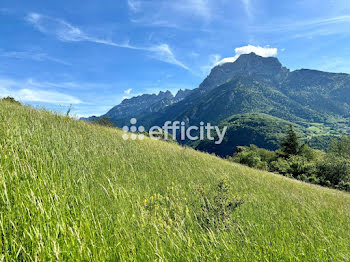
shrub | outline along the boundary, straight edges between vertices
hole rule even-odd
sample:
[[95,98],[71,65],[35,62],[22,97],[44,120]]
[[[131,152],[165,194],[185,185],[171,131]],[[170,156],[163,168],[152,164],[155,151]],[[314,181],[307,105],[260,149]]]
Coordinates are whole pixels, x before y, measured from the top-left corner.
[[232,197],[230,193],[230,189],[226,181],[220,181],[214,191],[209,193],[203,190],[203,188],[199,188],[198,191],[201,204],[201,212],[197,216],[198,222],[202,227],[207,229],[224,230],[228,228],[232,222],[231,216],[233,211],[243,204],[243,200]]
[[300,147],[299,155],[305,158],[309,161],[318,161],[323,159],[325,155],[326,154],[322,151],[313,149],[308,146],[308,145],[305,144]]
[[91,123],[98,125],[109,127],[114,127],[113,123],[111,122],[110,118],[106,117],[101,117],[103,118],[98,118],[91,121]]
[[346,182],[342,181],[337,185],[337,188],[341,190],[350,191],[350,182]]
[[270,167],[270,171],[278,173],[283,175],[287,175],[290,171],[290,166],[287,160],[280,158],[279,158],[275,161],[271,162]]
[[254,145],[248,147],[242,146],[238,147],[233,157],[227,159],[254,168],[270,171],[311,183],[336,188],[343,190],[350,190],[350,137],[344,136],[340,139],[331,141],[333,142],[328,154],[319,150],[315,150],[304,144],[300,146],[297,141],[297,137],[291,126],[286,137],[282,148],[274,152],[264,149],[259,148]]
[[264,170],[268,170],[269,164],[271,162],[276,159],[276,154],[273,152],[265,149],[259,148],[254,145],[252,145],[249,147],[241,146],[237,148],[236,152],[234,156],[228,159],[232,161],[246,165],[250,167],[259,169]]
[[0,100],[12,103],[19,105],[21,105],[21,103],[13,98],[13,97],[8,96],[8,97],[3,98]]
[[342,136],[340,140],[334,139],[332,140],[331,147],[329,153],[337,157],[350,158],[350,138],[347,136]]
[[326,158],[325,161],[319,162],[317,166],[317,176],[321,178],[324,185],[329,185],[333,186],[344,185],[349,182],[350,182],[350,159],[335,157],[331,155]]
[[308,177],[312,176],[316,172],[315,167],[315,162],[310,161],[306,158],[302,156],[292,156],[287,160],[288,162],[290,167],[289,168],[289,173],[295,178],[296,178],[301,175],[304,175]]

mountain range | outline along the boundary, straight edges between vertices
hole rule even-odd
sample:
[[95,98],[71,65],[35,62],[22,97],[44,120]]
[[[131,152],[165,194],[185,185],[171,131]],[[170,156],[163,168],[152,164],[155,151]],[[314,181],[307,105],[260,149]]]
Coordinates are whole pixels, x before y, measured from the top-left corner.
[[[303,139],[312,146],[321,149],[326,149],[330,138],[348,132],[348,126],[350,114],[350,74],[332,73],[306,69],[291,71],[282,65],[277,58],[273,57],[264,58],[253,53],[240,56],[235,62],[222,64],[214,67],[198,88],[191,90],[180,90],[174,97],[169,91],[161,92],[157,95],[144,95],[124,100],[121,104],[114,107],[101,117],[109,117],[114,124],[120,127],[128,124],[131,117],[137,118],[139,125],[143,125],[147,128],[153,125],[161,125],[166,121],[184,121],[188,125],[195,125],[202,121],[220,125],[230,123],[228,135],[222,145],[215,147],[207,141],[191,144],[201,150],[224,155],[232,154],[237,145],[248,145],[253,143],[268,149],[275,149],[286,124],[292,123],[302,135]],[[232,142],[230,137],[241,137],[244,133],[249,134],[248,130],[254,130],[259,134],[245,135],[244,139]],[[281,123],[278,128],[269,128],[272,123]],[[226,148],[223,153],[219,150],[220,146]],[[258,130],[265,130],[262,135]],[[257,140],[255,136],[262,136]]]

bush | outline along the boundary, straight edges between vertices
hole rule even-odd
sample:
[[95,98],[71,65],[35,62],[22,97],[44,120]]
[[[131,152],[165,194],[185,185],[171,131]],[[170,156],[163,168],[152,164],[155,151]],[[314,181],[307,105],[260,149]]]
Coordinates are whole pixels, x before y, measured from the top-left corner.
[[341,185],[345,185],[345,184],[350,182],[350,159],[335,157],[331,155],[327,157],[325,161],[319,162],[317,166],[317,176],[321,178],[324,185],[330,185],[335,187]]
[[268,170],[269,168],[269,163],[276,159],[276,155],[274,152],[264,149],[259,148],[254,145],[249,146],[251,147],[240,146],[238,147],[234,156],[228,159],[235,162],[246,165],[250,167],[259,169],[264,170]]
[[312,161],[309,161],[306,157],[300,156],[292,156],[287,160],[290,167],[289,169],[289,173],[295,178],[299,177],[297,176],[305,175],[306,177],[310,177],[315,174],[316,170],[316,163]]
[[261,161],[260,157],[258,156],[256,152],[248,151],[250,152],[243,152],[238,156],[239,158],[239,163],[244,164],[250,167],[257,167],[258,165]]
[[342,181],[337,185],[336,189],[337,188],[341,190],[350,191],[350,182],[346,182]]
[[254,168],[270,171],[311,183],[344,190],[350,191],[350,137],[344,136],[340,139],[331,141],[333,142],[328,154],[319,150],[315,150],[306,145],[297,146],[296,136],[292,128],[289,129],[289,134],[285,140],[285,144],[283,148],[274,152],[264,149],[259,148],[254,145],[248,147],[242,146],[238,147],[233,157],[227,159]]
[[285,175],[289,174],[290,170],[290,166],[287,160],[280,158],[279,158],[275,161],[271,162],[270,167],[270,171],[275,172],[280,174]]
[[91,121],[91,123],[98,125],[104,126],[107,127],[114,127],[113,123],[111,122],[110,118],[106,117],[101,117],[103,118],[98,118]]
[[320,184],[320,179],[314,175],[308,176],[304,174],[303,174],[299,176],[298,175],[297,179],[302,181],[314,184]]
[[208,229],[221,230],[226,230],[232,223],[231,215],[237,208],[243,204],[243,200],[232,196],[228,183],[224,179],[218,183],[218,185],[214,188],[214,192],[207,192],[202,188],[198,188],[198,192],[200,201],[201,202],[200,206],[201,212],[197,215],[197,219],[201,227]]
[[340,140],[334,139],[332,140],[331,147],[329,153],[337,157],[350,158],[350,138],[347,136],[342,136]]
[[13,97],[8,96],[8,97],[3,98],[0,100],[12,103],[19,105],[21,105],[21,103],[13,98]]
[[322,160],[325,156],[326,155],[325,152],[318,150],[313,149],[308,146],[308,145],[305,144],[300,147],[299,155],[305,158],[309,161],[317,161]]

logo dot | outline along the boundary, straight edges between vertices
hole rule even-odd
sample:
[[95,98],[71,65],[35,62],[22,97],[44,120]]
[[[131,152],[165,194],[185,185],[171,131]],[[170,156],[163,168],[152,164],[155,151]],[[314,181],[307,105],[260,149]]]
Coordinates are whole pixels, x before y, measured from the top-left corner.
[[129,127],[127,126],[125,126],[121,129],[125,132],[128,132],[129,131]]
[[144,140],[144,136],[145,135],[142,134],[138,135],[139,140]]
[[137,127],[135,126],[131,126],[130,131],[132,132],[136,132],[137,131]]
[[131,134],[130,138],[133,140],[136,140],[137,136],[136,134]]
[[140,132],[144,132],[145,130],[146,129],[142,126],[139,126],[138,131]]
[[137,121],[136,118],[132,118],[130,121],[131,124],[134,125],[138,122]]
[[122,140],[128,140],[129,139],[129,135],[127,134],[123,134],[122,138],[124,139]]

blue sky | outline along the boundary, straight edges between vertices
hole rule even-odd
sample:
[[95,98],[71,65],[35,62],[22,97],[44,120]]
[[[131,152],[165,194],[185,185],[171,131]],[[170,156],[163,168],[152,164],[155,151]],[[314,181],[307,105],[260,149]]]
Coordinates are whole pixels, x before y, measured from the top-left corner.
[[127,0],[87,1],[63,0],[59,1],[35,0],[31,1],[3,0],[0,4],[0,96],[11,95],[25,103],[65,112],[71,103],[73,107],[72,112],[78,116],[99,115],[104,113],[113,106],[121,102],[123,98],[146,93],[156,93],[163,89],[175,92],[181,88],[196,88],[218,61],[233,61],[239,54],[254,51],[263,56],[277,56],[282,63],[290,69],[309,68],[329,71],[350,73],[350,2],[346,0],[304,0],[286,1],[264,0],[181,0],[174,1],[148,0]]

